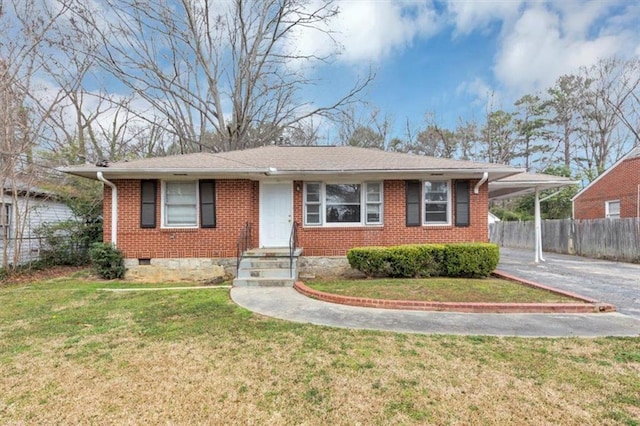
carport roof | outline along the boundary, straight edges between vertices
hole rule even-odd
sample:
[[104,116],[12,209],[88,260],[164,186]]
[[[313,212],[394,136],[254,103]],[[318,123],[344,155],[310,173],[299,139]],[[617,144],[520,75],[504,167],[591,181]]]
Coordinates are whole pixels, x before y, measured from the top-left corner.
[[510,198],[535,192],[536,189],[541,190],[559,188],[572,185],[577,185],[580,183],[569,178],[545,174],[529,173],[520,173],[489,182],[489,198],[493,200]]

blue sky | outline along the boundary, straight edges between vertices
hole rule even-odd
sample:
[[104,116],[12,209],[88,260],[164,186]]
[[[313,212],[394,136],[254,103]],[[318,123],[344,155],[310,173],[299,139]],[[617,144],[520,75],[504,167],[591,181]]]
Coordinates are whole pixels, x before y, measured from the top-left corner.
[[[339,0],[340,14],[328,25],[343,48],[334,65],[322,67],[316,75],[328,82],[318,88],[318,100],[327,99],[339,88],[346,87],[371,67],[377,75],[364,98],[394,119],[396,133],[400,131],[407,117],[415,126],[421,125],[425,112],[433,112],[441,125],[454,127],[458,117],[482,119],[490,101],[494,108],[510,109],[514,101],[525,94],[545,91],[560,75],[576,72],[579,67],[593,65],[599,58],[615,55],[625,57],[640,56],[640,3],[636,0],[571,0],[537,1],[503,0],[453,1]],[[297,42],[305,49],[327,53],[328,46],[316,35],[303,35]]]

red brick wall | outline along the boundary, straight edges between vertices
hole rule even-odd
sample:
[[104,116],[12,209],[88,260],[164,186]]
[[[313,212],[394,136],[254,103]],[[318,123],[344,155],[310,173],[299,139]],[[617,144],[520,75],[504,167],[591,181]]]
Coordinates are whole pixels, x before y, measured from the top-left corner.
[[[348,249],[357,246],[382,246],[417,243],[480,242],[488,242],[488,204],[487,183],[482,186],[478,195],[473,194],[471,189],[471,215],[471,223],[469,227],[441,226],[428,226],[406,227],[405,204],[405,182],[400,180],[384,181],[384,225],[377,227],[346,227],[334,228],[301,226],[298,233],[299,245],[304,248],[304,256],[334,256],[345,255]],[[303,224],[302,197],[302,190],[294,192],[294,216],[297,223]],[[456,219],[452,213],[452,223]],[[471,186],[475,185],[476,181],[472,181]]]
[[[259,231],[259,183],[246,180],[216,180],[216,201],[217,227],[212,229],[164,229],[160,228],[161,191],[158,190],[156,208],[158,227],[154,229],[140,229],[140,182],[136,180],[113,180],[118,189],[119,225],[118,230],[118,248],[122,250],[126,258],[235,257],[238,233],[245,222],[249,221],[253,226],[253,242],[257,247]],[[482,186],[478,195],[471,193],[471,223],[469,227],[441,226],[405,227],[405,181],[384,181],[384,225],[373,227],[351,227],[329,228],[299,226],[299,246],[304,247],[304,255],[311,256],[344,255],[348,249],[356,246],[391,245],[414,243],[437,243],[470,241],[481,242],[488,241],[487,213],[488,209],[487,183]],[[110,241],[111,231],[111,189],[105,185],[104,202],[104,241]],[[298,223],[303,224],[302,191],[294,190],[294,218]]]
[[604,176],[581,194],[574,202],[574,219],[592,219],[605,218],[605,201],[620,200],[621,218],[637,217],[638,189],[640,182],[640,158],[632,158],[622,162],[616,167],[612,169]]
[[[118,189],[118,213],[119,219],[117,241],[118,248],[123,251],[126,258],[178,258],[201,257],[236,257],[236,242],[240,229],[247,220],[254,224],[254,242],[257,246],[258,202],[258,183],[246,180],[216,180],[216,228],[206,229],[161,229],[160,224],[160,212],[161,208],[160,187],[157,192],[156,215],[158,226],[154,229],[140,229],[140,180],[113,180]],[[104,202],[104,240],[111,241],[111,189],[105,185]]]

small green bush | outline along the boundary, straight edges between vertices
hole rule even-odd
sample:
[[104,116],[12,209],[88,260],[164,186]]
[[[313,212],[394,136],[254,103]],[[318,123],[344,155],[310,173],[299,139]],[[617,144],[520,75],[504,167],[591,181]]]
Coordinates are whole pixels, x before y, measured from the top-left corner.
[[440,276],[444,275],[444,253],[445,245],[441,244],[426,244],[417,246],[420,254],[420,262],[417,276],[422,277]]
[[459,277],[480,278],[489,276],[496,267],[499,260],[499,249],[497,245],[484,243],[462,243],[446,245],[444,250],[446,275],[452,277]]
[[412,277],[416,276],[420,265],[419,252],[416,246],[398,246],[394,247],[390,247],[385,250],[386,270],[383,271],[384,275],[394,277]]
[[363,247],[350,249],[347,253],[347,258],[350,265],[355,269],[359,270],[369,277],[383,274],[386,269],[387,260],[386,259],[386,248],[380,247]]
[[347,258],[351,267],[360,271],[369,276],[412,277],[448,276],[471,277],[487,277],[497,266],[499,255],[498,247],[494,244],[474,243],[472,244],[438,244],[406,245],[387,247],[367,247],[355,248],[348,251]]
[[443,267],[444,245],[431,244],[427,245],[406,245],[390,247],[386,249],[386,269],[383,274],[393,277],[423,277],[438,276],[443,274]]
[[96,272],[101,278],[108,279],[119,279],[124,277],[125,270],[123,253],[108,243],[94,243],[91,247],[89,252],[92,264]]

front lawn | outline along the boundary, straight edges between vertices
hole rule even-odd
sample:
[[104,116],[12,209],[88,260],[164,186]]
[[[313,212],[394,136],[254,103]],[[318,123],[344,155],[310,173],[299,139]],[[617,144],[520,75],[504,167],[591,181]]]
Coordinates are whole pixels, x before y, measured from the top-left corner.
[[274,424],[340,425],[399,424],[616,424],[637,425],[640,417],[640,338],[550,339],[474,337],[406,334],[339,329],[287,322],[258,316],[236,306],[229,298],[227,289],[170,290],[135,292],[100,292],[103,287],[129,287],[127,283],[94,282],[80,276],[0,287],[0,424]]
[[346,296],[393,300],[408,300],[438,302],[512,303],[581,303],[578,300],[548,291],[534,288],[510,281],[496,278],[476,279],[438,277],[425,279],[341,279],[304,281],[307,286],[319,291]]

